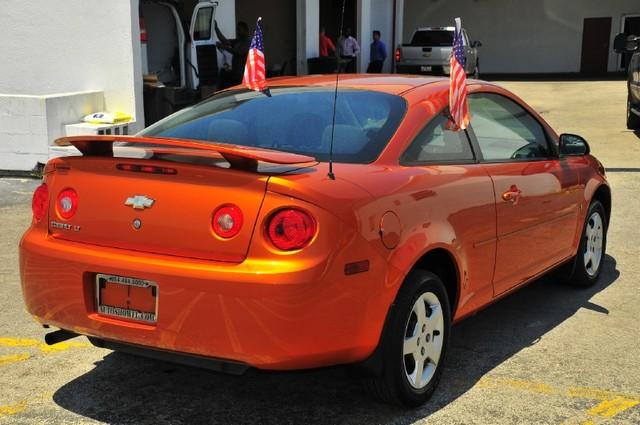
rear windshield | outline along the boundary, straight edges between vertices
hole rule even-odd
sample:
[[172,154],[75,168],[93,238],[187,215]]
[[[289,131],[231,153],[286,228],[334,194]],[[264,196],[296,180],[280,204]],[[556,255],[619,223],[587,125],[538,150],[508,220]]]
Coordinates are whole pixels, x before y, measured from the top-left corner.
[[436,47],[441,46],[453,46],[453,40],[454,32],[446,30],[427,30],[423,31],[417,31],[415,32],[410,45],[423,46],[432,46]]
[[[331,138],[334,97],[334,90],[329,88],[289,87],[271,88],[272,97],[268,97],[263,93],[245,90],[237,90],[220,93],[198,104],[170,116],[142,131],[138,136],[148,136],[191,139],[265,148],[310,155],[321,161],[327,161]],[[398,127],[406,110],[406,102],[399,96],[364,90],[347,90],[339,89],[337,100],[333,149],[335,161],[347,163],[369,163],[376,159]]]

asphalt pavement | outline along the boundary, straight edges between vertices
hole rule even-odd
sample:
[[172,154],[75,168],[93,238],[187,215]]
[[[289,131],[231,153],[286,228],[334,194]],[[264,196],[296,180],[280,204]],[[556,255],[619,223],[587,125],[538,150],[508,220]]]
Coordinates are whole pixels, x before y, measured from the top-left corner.
[[274,373],[251,371],[240,378],[126,355],[92,347],[83,337],[50,347],[43,344],[44,331],[26,314],[21,297],[17,248],[20,236],[31,221],[30,195],[38,181],[26,179],[0,179],[0,423],[73,424],[112,423],[133,424],[409,424],[640,424],[640,267],[638,261],[640,234],[640,135],[624,129],[626,90],[624,81],[573,82],[509,82],[504,84],[540,111],[558,131],[582,134],[606,167],[613,191],[613,213],[609,233],[608,252],[599,284],[589,289],[577,290],[545,277],[455,326],[443,378],[431,402],[419,409],[405,410],[373,401],[350,376],[348,369],[339,367],[302,372]]

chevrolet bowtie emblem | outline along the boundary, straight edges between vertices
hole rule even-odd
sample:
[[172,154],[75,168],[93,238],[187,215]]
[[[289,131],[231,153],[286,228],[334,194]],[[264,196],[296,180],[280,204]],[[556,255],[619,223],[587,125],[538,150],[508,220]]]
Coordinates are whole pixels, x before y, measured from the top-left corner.
[[146,196],[142,195],[136,195],[126,199],[125,204],[126,206],[130,206],[136,209],[144,210],[146,208],[151,208],[155,202],[155,200]]

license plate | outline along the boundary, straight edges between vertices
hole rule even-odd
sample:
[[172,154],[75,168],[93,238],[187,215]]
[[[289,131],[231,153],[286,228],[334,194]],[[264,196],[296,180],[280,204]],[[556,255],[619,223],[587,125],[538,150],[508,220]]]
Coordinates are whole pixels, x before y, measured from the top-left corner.
[[421,71],[424,72],[428,72],[432,71],[432,66],[421,66]]
[[150,323],[155,323],[157,319],[158,297],[158,287],[155,282],[134,278],[102,274],[96,274],[96,300],[97,312],[102,315]]

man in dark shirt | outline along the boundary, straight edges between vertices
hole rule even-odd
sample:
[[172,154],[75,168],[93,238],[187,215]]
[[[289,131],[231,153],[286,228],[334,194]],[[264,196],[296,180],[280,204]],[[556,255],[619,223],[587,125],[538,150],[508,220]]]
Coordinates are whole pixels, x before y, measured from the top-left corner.
[[386,46],[384,42],[380,40],[381,35],[380,31],[376,30],[373,33],[373,41],[370,47],[370,62],[368,66],[367,73],[382,73],[383,64],[387,57],[387,51]]
[[246,23],[241,21],[237,23],[236,30],[237,38],[230,40],[225,37],[220,30],[216,20],[215,27],[216,35],[220,41],[217,44],[218,47],[231,53],[232,55],[232,69],[231,69],[228,81],[228,86],[239,84],[242,82],[247,55],[249,50],[251,41],[250,39],[249,28]]

